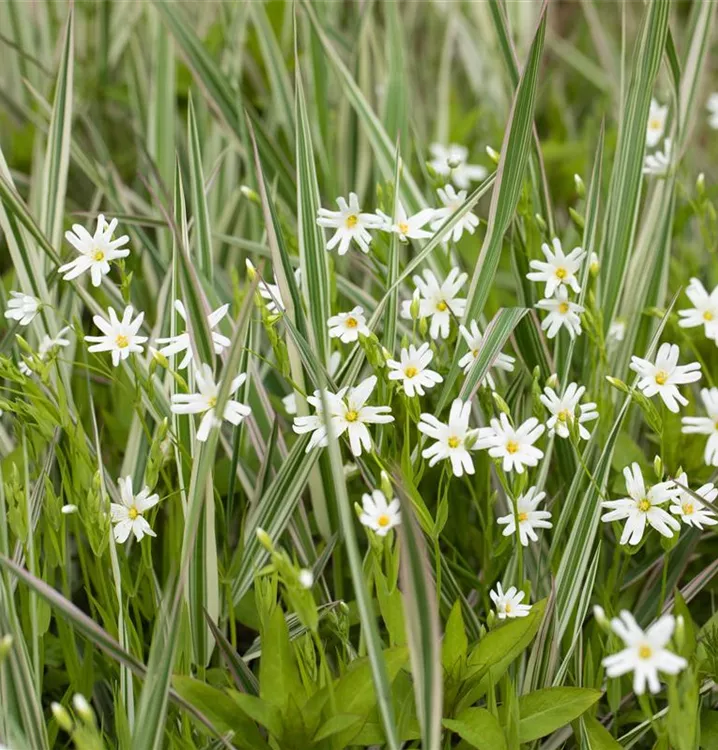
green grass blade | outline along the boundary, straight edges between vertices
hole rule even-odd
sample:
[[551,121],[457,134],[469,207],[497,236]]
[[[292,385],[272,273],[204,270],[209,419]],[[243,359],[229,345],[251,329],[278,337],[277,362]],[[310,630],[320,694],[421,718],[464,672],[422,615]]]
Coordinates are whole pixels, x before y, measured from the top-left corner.
[[188,106],[188,147],[190,171],[190,192],[193,215],[193,237],[197,252],[198,264],[198,269],[211,286],[214,273],[214,266],[212,246],[212,232],[205,190],[205,184],[199,135],[194,106],[190,95]]

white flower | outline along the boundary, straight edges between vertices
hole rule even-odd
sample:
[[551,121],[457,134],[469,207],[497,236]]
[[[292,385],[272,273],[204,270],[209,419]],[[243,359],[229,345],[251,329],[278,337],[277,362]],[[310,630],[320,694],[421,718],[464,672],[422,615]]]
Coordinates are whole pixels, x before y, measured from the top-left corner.
[[314,576],[312,571],[308,569],[300,569],[298,576],[298,580],[301,587],[305,589],[311,589],[314,583]]
[[397,234],[402,242],[406,242],[409,239],[419,239],[431,237],[432,233],[422,228],[435,217],[435,209],[424,209],[413,215],[409,218],[403,205],[400,201],[397,206],[397,215],[395,219],[380,211],[376,212],[381,221],[380,227],[383,231]]
[[579,405],[580,400],[585,392],[585,386],[579,386],[575,383],[570,383],[560,398],[551,387],[545,387],[540,399],[552,416],[548,420],[547,425],[550,435],[556,434],[563,439],[569,437],[570,427],[574,420],[577,408],[579,410],[578,425],[579,437],[585,440],[590,439],[590,432],[582,425],[599,417],[595,402]]
[[504,593],[501,583],[497,583],[496,590],[490,590],[490,597],[495,605],[497,617],[501,619],[526,617],[530,613],[531,605],[521,603],[525,596],[525,592],[519,591],[513,585]]
[[490,421],[490,427],[479,429],[477,448],[487,449],[491,457],[503,459],[503,470],[507,472],[513,470],[520,474],[524,472],[524,467],[535,467],[545,453],[533,445],[544,432],[546,427],[533,417],[529,418],[516,429],[511,424],[506,414],[502,412],[497,419],[493,417]]
[[709,97],[706,104],[709,114],[709,126],[713,129],[718,129],[718,93],[712,93]]
[[536,270],[527,274],[529,280],[537,282],[546,282],[544,296],[548,298],[552,297],[556,289],[565,285],[570,286],[577,294],[581,289],[576,277],[586,252],[580,247],[576,247],[566,256],[563,251],[561,242],[557,237],[552,240],[553,249],[545,242],[541,248],[547,261],[531,260],[529,266]]
[[680,317],[679,326],[686,328],[695,327],[703,325],[706,338],[714,339],[718,345],[718,286],[709,294],[698,278],[691,278],[689,285],[686,289],[686,293],[695,308],[677,311]]
[[71,515],[77,513],[79,509],[77,505],[73,504],[66,504],[61,507],[61,513],[65,515]]
[[600,268],[600,262],[598,256],[595,252],[591,252],[589,263],[589,267],[590,273],[594,276],[598,275]]
[[360,515],[359,520],[365,526],[371,529],[379,536],[386,536],[389,530],[401,523],[400,506],[399,500],[395,498],[388,502],[382,490],[375,489],[369,494],[362,494],[362,501],[363,511]]
[[407,396],[411,398],[416,394],[424,396],[424,388],[433,388],[435,384],[442,382],[443,378],[436,372],[427,368],[433,357],[433,353],[428,343],[424,343],[417,349],[414,345],[410,345],[408,349],[402,349],[400,353],[400,361],[392,360],[387,360],[386,364],[391,371],[388,375],[388,380],[400,380]]
[[[265,301],[268,312],[272,314],[285,311],[284,304],[275,274],[274,279],[274,283],[270,284],[262,279],[259,280],[257,288],[261,296]],[[245,261],[251,279],[254,279],[252,274],[256,273],[256,268],[248,257]],[[301,279],[301,269],[297,268],[294,272],[295,281],[299,287]]]
[[671,675],[677,674],[688,665],[686,660],[666,649],[675,628],[675,618],[671,615],[664,615],[644,632],[630,613],[624,610],[619,617],[611,620],[611,629],[624,641],[626,648],[616,654],[605,657],[602,662],[609,678],[619,677],[630,672],[634,672],[633,689],[636,695],[644,695],[647,683],[652,694],[660,691],[659,671]]
[[114,240],[112,236],[118,222],[114,218],[108,225],[104,216],[100,214],[97,219],[97,226],[93,236],[84,227],[78,224],[73,225],[72,230],[65,233],[66,240],[75,248],[79,255],[76,259],[59,267],[58,272],[64,274],[63,279],[72,280],[89,270],[93,286],[98,287],[101,283],[102,277],[110,272],[110,262],[128,256],[130,252],[129,248],[122,247],[130,240],[126,234]]
[[707,413],[708,417],[682,417],[682,434],[703,434],[709,436],[705,447],[704,460],[707,466],[718,466],[718,388],[714,387],[709,389],[702,389],[700,395]]
[[35,318],[40,306],[40,300],[32,296],[11,290],[10,294],[11,298],[8,302],[8,306],[4,314],[7,319],[12,319],[18,321],[21,326],[26,326]]
[[[208,439],[212,427],[219,427],[222,421],[215,414],[219,385],[215,383],[211,367],[207,364],[203,364],[199,367],[195,366],[195,379],[198,392],[186,394],[174,394],[172,398],[171,411],[176,414],[204,414],[196,435],[198,441],[203,442]],[[236,426],[252,412],[250,407],[230,398],[224,406],[223,419]],[[240,374],[232,380],[230,387],[230,396],[246,381],[246,374]]]
[[[39,345],[36,356],[43,362],[55,347],[62,348],[69,346],[70,341],[63,336],[71,329],[68,327],[64,327],[59,331],[55,337],[51,337],[45,334]],[[18,363],[18,367],[21,372],[26,375],[32,375],[32,370],[22,358]]]
[[[292,416],[297,414],[296,392],[293,392],[282,398],[282,400],[286,413]],[[338,370],[341,360],[341,352],[335,351],[331,353],[327,370],[329,377],[333,377]]]
[[[320,390],[315,390],[312,396],[307,396],[307,401],[315,410],[315,415],[295,416],[293,422],[293,431],[298,434],[313,433],[307,446],[306,451],[307,453],[316,447],[323,447],[327,445],[327,432],[323,417],[322,400]],[[340,398],[345,394],[346,388],[340,390],[336,396]],[[325,391],[325,395],[328,401],[332,395],[329,391]]]
[[[437,209],[434,213],[434,219],[431,224],[431,228],[435,233],[446,220],[456,212],[466,201],[467,194],[466,190],[456,191],[453,186],[447,184],[444,188],[439,188],[437,192],[444,207]],[[479,219],[473,212],[467,212],[462,218],[443,239],[447,242],[450,237],[455,243],[459,241],[465,231],[473,235],[479,224]]]
[[561,286],[557,288],[555,298],[541,300],[534,306],[550,312],[542,322],[541,328],[547,331],[547,336],[550,340],[555,337],[562,326],[566,328],[571,338],[582,333],[580,314],[584,312],[584,307],[569,300],[565,287]]
[[[520,542],[523,546],[528,546],[530,540],[534,542],[538,541],[538,537],[535,531],[536,528],[551,528],[552,524],[548,519],[552,518],[549,511],[537,510],[537,506],[544,500],[546,492],[536,493],[537,487],[530,487],[526,493],[519,496],[516,501],[516,513],[519,523],[518,531]],[[516,533],[516,518],[513,512],[497,519],[497,524],[507,526],[503,531],[503,536],[509,536]]]
[[670,512],[679,517],[685,524],[702,530],[704,525],[711,526],[718,524],[718,520],[712,510],[694,496],[698,495],[711,504],[714,503],[718,494],[718,489],[711,483],[704,484],[692,494],[681,487],[688,487],[687,473],[683,472],[676,480],[680,494],[674,499],[675,504],[670,506]]
[[[448,338],[452,314],[458,318],[463,316],[467,300],[456,296],[468,277],[466,273],[461,273],[455,265],[441,285],[431,270],[424,270],[423,274],[424,278],[418,275],[413,276],[413,280],[421,296],[419,317],[431,318],[430,334],[432,338]],[[411,319],[411,300],[405,300],[402,304],[402,318]]]
[[366,336],[370,335],[370,330],[367,325],[362,306],[356,306],[351,311],[331,316],[327,321],[330,338],[338,338],[344,343],[351,343],[357,341],[360,334]]
[[132,317],[134,312],[132,306],[127,306],[124,311],[122,319],[118,318],[113,308],[108,308],[109,320],[105,320],[102,316],[96,314],[93,318],[94,325],[102,331],[103,336],[86,336],[85,340],[94,344],[88,348],[88,352],[101,352],[110,351],[114,367],[119,365],[120,361],[128,358],[130,354],[134,352],[140,353],[144,350],[142,344],[147,341],[149,337],[137,335],[144,318],[144,312],[139,313],[133,321]]
[[666,175],[670,168],[672,156],[672,142],[669,137],[664,140],[664,151],[657,151],[652,154],[647,154],[644,161],[643,174],[649,175],[660,176]]
[[680,496],[680,491],[672,481],[661,482],[646,488],[640,467],[635,461],[631,466],[623,469],[628,496],[617,500],[604,501],[601,506],[610,510],[600,518],[605,522],[627,520],[620,539],[620,544],[638,545],[642,539],[647,523],[666,537],[671,538],[674,530],[680,530],[680,524],[665,510],[659,506]]
[[[464,372],[468,373],[479,354],[483,343],[483,337],[475,320],[472,320],[468,328],[462,324],[459,329],[469,349],[469,350],[459,361],[459,366],[463,368]],[[514,370],[515,358],[511,356],[499,353],[491,366],[511,373]],[[488,370],[481,382],[482,386],[485,382],[493,391],[495,388],[495,381]]]
[[[178,370],[185,369],[193,359],[189,330],[172,337],[159,338],[155,342],[159,344],[165,344],[158,352],[168,357],[185,351],[185,355],[177,368]],[[219,355],[231,344],[230,339],[220,333],[213,330],[226,315],[229,309],[229,304],[224,304],[207,317],[215,353]],[[174,308],[186,325],[187,319],[185,307],[180,300],[175,300]]]
[[678,366],[679,348],[676,344],[663,343],[660,347],[657,354],[655,363],[632,355],[630,367],[641,377],[636,386],[649,398],[658,394],[671,412],[677,413],[679,409],[678,404],[687,405],[687,399],[680,394],[677,386],[697,381],[701,378],[700,364],[695,362],[682,366]]
[[327,244],[326,249],[331,250],[338,246],[338,253],[342,255],[346,254],[352,241],[352,239],[364,253],[368,253],[372,238],[368,230],[381,227],[382,219],[373,214],[362,213],[359,204],[357,195],[352,192],[349,196],[349,203],[342,197],[336,198],[340,211],[332,211],[322,208],[318,210],[317,225],[337,230]]
[[147,511],[156,505],[160,497],[156,494],[150,495],[149,487],[145,487],[135,496],[133,492],[132,478],[128,476],[118,480],[121,504],[111,503],[111,519],[114,526],[113,533],[116,543],[124,543],[129,537],[130,533],[134,533],[137,541],[141,541],[145,535],[155,537],[156,535],[143,515]]
[[471,403],[458,398],[453,401],[450,411],[448,423],[443,423],[430,413],[422,413],[418,426],[418,430],[437,442],[422,451],[422,456],[429,459],[429,467],[434,466],[437,462],[448,458],[451,462],[453,474],[458,477],[462,477],[464,470],[468,474],[474,474],[474,466],[469,450],[474,449],[474,446],[467,447],[467,439],[475,437],[476,430],[469,429],[468,424],[471,411]]
[[617,341],[623,341],[625,337],[626,325],[624,321],[620,320],[616,320],[609,325],[608,338]]
[[646,142],[648,147],[653,148],[658,144],[664,132],[668,111],[668,105],[661,106],[655,99],[651,100],[647,125]]
[[471,182],[484,180],[488,172],[486,168],[480,165],[467,164],[468,148],[453,143],[447,146],[434,142],[430,146],[430,151],[433,158],[429,163],[435,173],[439,176],[450,179],[459,189],[468,189]]
[[371,436],[367,424],[383,424],[395,421],[389,406],[370,407],[365,405],[374,390],[377,380],[376,376],[372,375],[364,380],[355,387],[349,389],[345,397],[339,394],[327,394],[330,402],[330,414],[335,437],[339,437],[347,432],[352,453],[356,456],[360,456],[363,450],[371,450]]

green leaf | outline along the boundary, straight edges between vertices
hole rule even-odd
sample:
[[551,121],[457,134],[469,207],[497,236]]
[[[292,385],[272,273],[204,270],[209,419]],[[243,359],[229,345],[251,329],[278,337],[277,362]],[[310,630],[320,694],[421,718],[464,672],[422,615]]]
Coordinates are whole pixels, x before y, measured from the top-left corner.
[[366,720],[362,717],[351,714],[340,713],[334,715],[321,725],[313,737],[313,742],[320,742],[339,733],[345,733],[354,736]]
[[188,103],[188,145],[190,172],[190,191],[194,222],[193,237],[197,252],[199,270],[211,285],[213,278],[212,232],[205,190],[205,184],[199,135],[193,102],[190,95]]
[[466,658],[468,647],[468,640],[465,631],[461,608],[461,602],[457,599],[453,606],[447,622],[442,644],[442,664],[446,672],[450,674],[455,670],[458,664],[462,663]]
[[228,694],[235,703],[240,707],[241,711],[253,720],[263,726],[276,738],[281,738],[283,731],[283,722],[282,713],[279,708],[271,703],[256,696],[232,690],[228,690]]
[[526,743],[547,735],[575,720],[602,697],[602,692],[594,689],[571,687],[553,687],[535,691],[519,698],[519,713],[520,717],[519,734],[521,743]]
[[243,711],[239,709],[237,703],[226,693],[199,680],[185,676],[175,676],[172,681],[174,688],[179,695],[199,708],[212,722],[221,733],[231,732],[233,745],[244,750],[266,750],[270,747],[263,739],[257,726]]
[[442,723],[447,728],[459,735],[465,741],[478,750],[506,750],[507,746],[506,738],[496,717],[487,710],[482,708],[469,708],[461,713],[456,719],[444,719]]
[[584,730],[590,744],[588,750],[623,750],[622,746],[613,737],[608,730],[603,727],[598,720],[590,716],[585,716],[581,719]]
[[280,606],[276,606],[273,611],[265,629],[261,635],[265,647],[262,652],[259,675],[260,698],[281,711],[286,711],[292,697],[301,703],[304,693],[284,614]]

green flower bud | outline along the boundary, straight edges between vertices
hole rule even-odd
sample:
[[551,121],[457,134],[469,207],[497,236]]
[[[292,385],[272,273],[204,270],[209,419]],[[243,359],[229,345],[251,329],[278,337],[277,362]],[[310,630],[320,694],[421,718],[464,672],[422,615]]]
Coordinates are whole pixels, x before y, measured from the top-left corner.
[[489,157],[494,163],[498,165],[500,158],[500,154],[490,146],[486,146],[486,152]]
[[620,379],[609,376],[606,376],[606,380],[616,389],[625,393],[629,393],[629,387],[622,381]]
[[662,480],[663,476],[664,469],[661,457],[658,455],[656,455],[653,462],[654,472],[659,482]]
[[508,405],[502,397],[496,392],[492,392],[492,397],[498,409],[502,412],[506,414],[510,418],[511,414],[510,409]]
[[534,217],[535,221],[541,232],[547,232],[547,225],[544,219],[537,213],[536,213]]
[[274,553],[274,548],[271,539],[267,533],[262,528],[257,528],[255,533],[258,540],[270,553]]
[[705,194],[705,176],[702,171],[698,176],[696,182],[696,190],[698,198],[700,199],[704,198]]
[[574,183],[577,195],[581,198],[585,197],[585,185],[582,179],[578,174],[574,174]]
[[13,644],[13,638],[10,634],[5,634],[0,640],[0,665],[4,661],[11,649]]
[[381,473],[380,487],[388,502],[393,499],[394,493],[392,485],[388,474],[384,470]]
[[60,727],[67,733],[71,733],[73,729],[73,721],[68,711],[63,706],[56,702],[51,703],[51,710],[55,719]]
[[241,193],[250,201],[258,205],[261,205],[261,201],[260,197],[258,193],[248,186],[242,185],[240,188]]

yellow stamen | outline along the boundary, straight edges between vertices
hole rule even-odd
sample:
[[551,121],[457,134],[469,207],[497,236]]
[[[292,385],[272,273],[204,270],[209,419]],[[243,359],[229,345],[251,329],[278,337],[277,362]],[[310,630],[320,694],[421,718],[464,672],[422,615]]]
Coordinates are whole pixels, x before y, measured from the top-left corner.
[[437,303],[436,308],[438,311],[442,312],[447,310],[448,306],[446,302],[442,300]]
[[638,504],[638,509],[642,512],[646,512],[650,510],[652,506],[650,501],[646,498],[643,498]]
[[415,377],[418,373],[418,369],[414,366],[410,366],[405,369],[405,373],[406,377],[411,378]]
[[345,224],[348,229],[352,229],[357,225],[358,221],[358,216],[355,214],[351,214],[345,219]]
[[519,522],[524,522],[528,520],[528,514],[525,512],[523,512],[518,514],[518,518]]
[[356,328],[358,325],[358,321],[353,317],[348,317],[345,321],[345,326],[348,328]]
[[95,249],[93,252],[92,256],[93,260],[99,262],[104,260],[105,258],[105,254],[103,250],[99,249]]
[[377,520],[377,524],[381,527],[385,527],[389,525],[390,523],[390,519],[388,515],[384,514],[383,514],[379,516]]
[[706,321],[712,321],[714,318],[714,314],[710,311],[705,311],[703,314],[703,319]]
[[479,351],[478,349],[473,349],[471,353],[474,358],[478,357]]
[[651,130],[661,130],[663,125],[662,121],[657,118],[652,118],[654,119],[649,120],[648,127]]
[[558,279],[563,280],[568,275],[568,271],[564,268],[560,267],[555,270],[555,275]]
[[410,228],[409,227],[408,223],[404,222],[399,222],[398,225],[399,232],[404,235],[408,233]]
[[453,436],[448,438],[448,446],[453,449],[459,447],[461,443],[461,439],[457,437]]
[[506,602],[504,606],[504,610],[507,614],[511,612],[512,611],[512,607],[510,603],[511,602]]
[[558,413],[557,418],[559,421],[564,422],[568,422],[571,418],[572,415],[568,409],[563,409]]
[[650,646],[644,644],[640,646],[638,650],[638,654],[641,659],[649,659],[652,655],[652,650]]
[[666,383],[670,375],[664,370],[659,370],[654,377],[655,381],[658,385],[662,385]]
[[213,396],[208,399],[207,403],[209,407],[209,408],[213,408],[216,406],[217,400],[216,396]]
[[129,344],[129,340],[127,336],[121,334],[116,336],[116,345],[120,348],[126,348]]
[[506,449],[509,454],[513,454],[519,451],[519,444],[513,440],[509,440],[506,445]]
[[561,314],[565,314],[569,312],[569,305],[567,302],[563,302],[559,304],[558,309]]
[[358,420],[359,415],[357,411],[353,410],[350,410],[346,412],[345,419],[347,422],[354,422]]
[[138,509],[133,504],[128,511],[128,515],[129,519],[134,521],[137,517],[141,515]]
[[687,515],[692,515],[694,512],[694,506],[691,502],[687,502],[683,504],[682,509],[684,514]]

